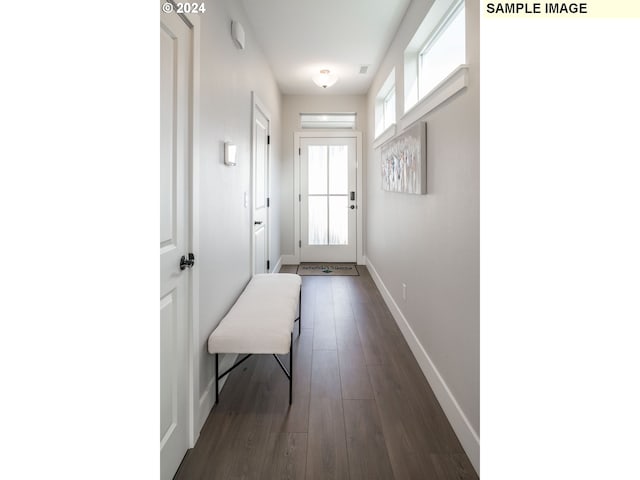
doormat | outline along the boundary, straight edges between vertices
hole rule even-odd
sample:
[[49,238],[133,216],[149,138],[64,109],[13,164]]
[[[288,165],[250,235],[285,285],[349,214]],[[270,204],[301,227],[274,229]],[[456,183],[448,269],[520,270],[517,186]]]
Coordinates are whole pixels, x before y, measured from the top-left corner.
[[303,276],[359,276],[359,273],[355,264],[346,264],[332,263],[328,264],[318,263],[303,263],[298,266],[297,270],[297,274]]

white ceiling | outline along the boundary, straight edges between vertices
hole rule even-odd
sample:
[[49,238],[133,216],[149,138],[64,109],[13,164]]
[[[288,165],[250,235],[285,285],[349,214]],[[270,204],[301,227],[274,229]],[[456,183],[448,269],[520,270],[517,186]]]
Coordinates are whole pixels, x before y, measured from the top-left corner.
[[[241,0],[253,30],[269,62],[283,94],[362,94],[366,92],[411,0]],[[325,90],[316,86],[310,78],[324,68],[338,75],[338,82]],[[370,66],[366,75],[359,74],[361,64]]]

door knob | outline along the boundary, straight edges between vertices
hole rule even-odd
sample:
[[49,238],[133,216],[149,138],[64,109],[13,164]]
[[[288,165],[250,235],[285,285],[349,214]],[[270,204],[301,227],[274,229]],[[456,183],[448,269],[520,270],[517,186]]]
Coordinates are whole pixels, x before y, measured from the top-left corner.
[[353,209],[357,208],[354,206],[356,205],[352,205],[348,208]]
[[189,253],[188,255],[188,259],[183,255],[180,260],[180,269],[183,270],[187,268],[192,268],[195,262],[195,257],[193,253]]
[[261,225],[263,222],[264,221],[254,221],[254,225]]

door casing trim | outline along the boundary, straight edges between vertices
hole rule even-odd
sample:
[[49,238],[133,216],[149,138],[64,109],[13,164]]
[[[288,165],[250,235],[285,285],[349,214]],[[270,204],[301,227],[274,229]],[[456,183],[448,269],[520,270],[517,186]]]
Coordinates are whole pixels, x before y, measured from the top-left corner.
[[294,162],[294,194],[293,198],[294,208],[294,253],[293,258],[289,257],[287,263],[299,264],[301,256],[299,244],[301,237],[301,214],[299,197],[301,193],[300,186],[300,167],[301,155],[299,154],[302,138],[356,138],[356,186],[357,190],[356,205],[356,260],[358,265],[365,265],[363,233],[364,232],[363,223],[364,203],[363,201],[365,197],[363,189],[363,174],[364,164],[362,156],[363,151],[362,144],[362,132],[358,131],[316,131],[314,132],[294,132],[294,142],[293,146]]

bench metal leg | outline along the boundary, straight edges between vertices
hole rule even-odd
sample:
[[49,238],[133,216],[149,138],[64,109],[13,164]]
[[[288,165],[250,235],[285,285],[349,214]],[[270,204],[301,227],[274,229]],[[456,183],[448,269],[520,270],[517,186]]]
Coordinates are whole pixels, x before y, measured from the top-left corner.
[[299,337],[301,333],[301,290],[300,288],[299,299],[299,305],[298,316],[294,321],[294,325],[296,321],[297,323],[298,321],[299,329]]
[[292,392],[293,370],[293,354],[292,350],[293,340],[293,332],[291,332],[291,338],[289,356],[289,370],[285,367],[280,359],[277,354],[273,354],[273,356],[276,360],[288,379],[289,379],[289,404],[292,405]]
[[239,361],[238,361],[231,367],[221,374],[218,374],[218,355],[216,352],[215,356],[215,360],[216,366],[215,365],[216,375],[216,403],[218,403],[218,381],[224,377],[241,364],[250,357],[252,356],[252,354],[248,354],[243,358]]
[[218,404],[219,396],[219,387],[218,366],[219,368],[218,359],[218,355],[216,352],[215,357],[215,404]]
[[298,319],[299,323],[299,337],[301,333],[301,289],[300,287],[299,300],[299,315]]

